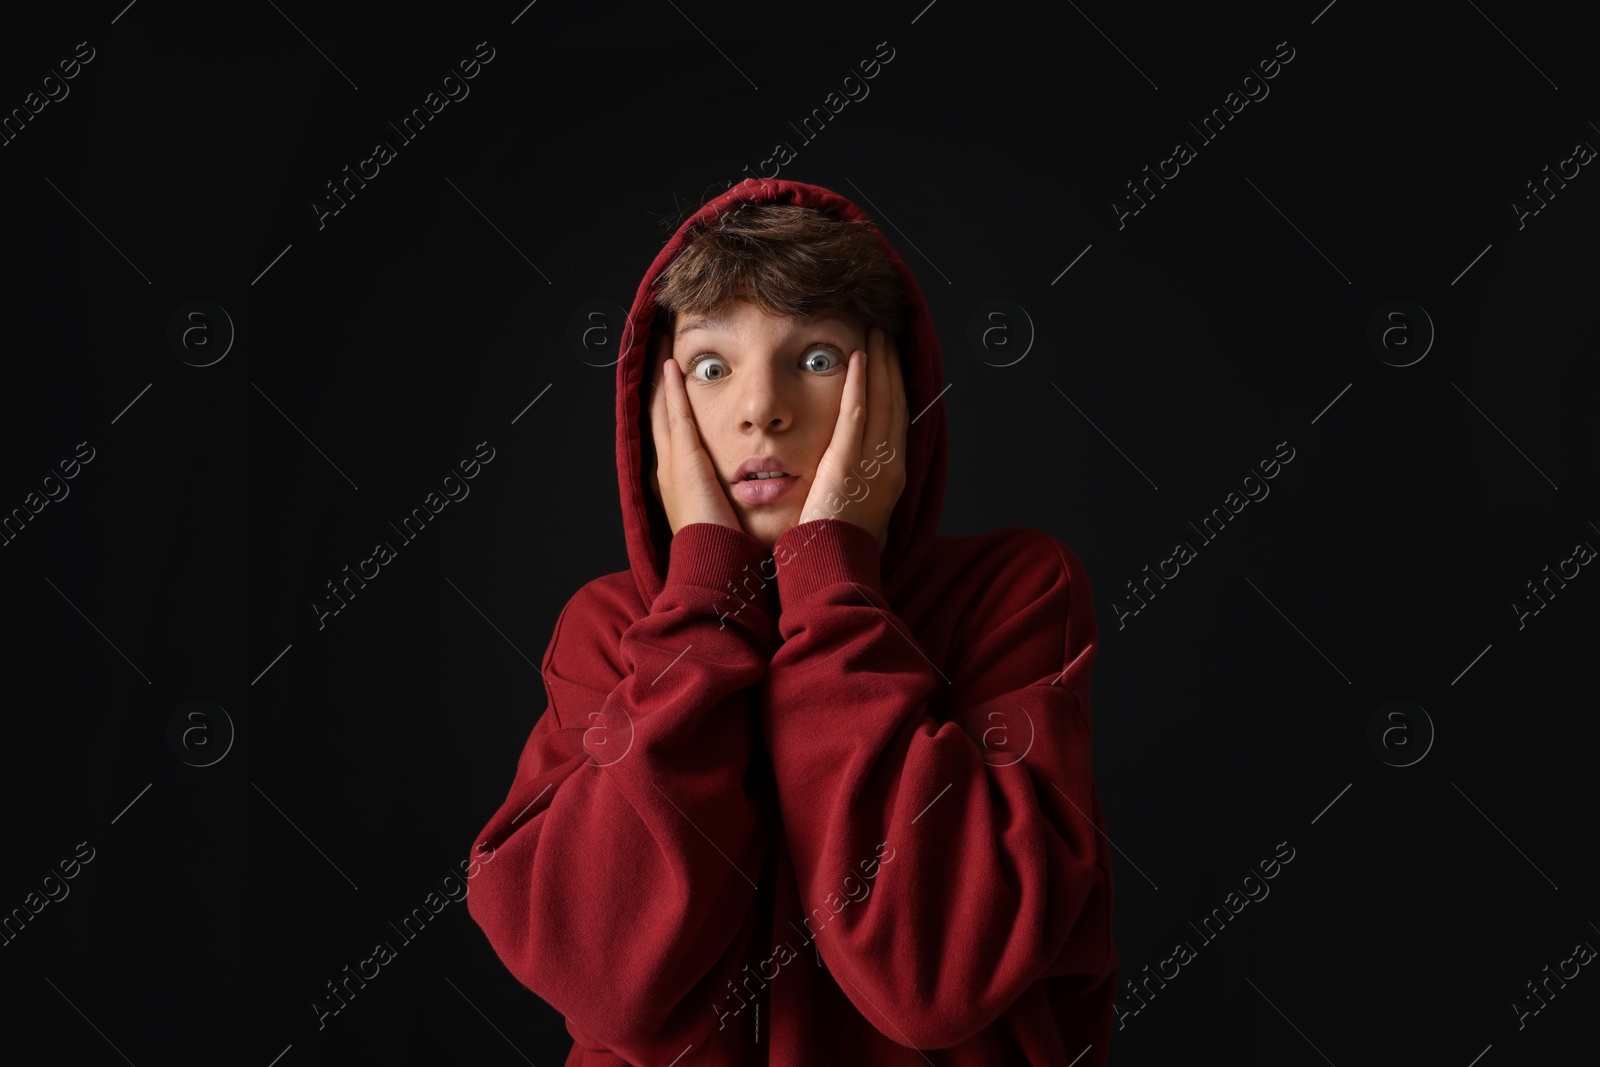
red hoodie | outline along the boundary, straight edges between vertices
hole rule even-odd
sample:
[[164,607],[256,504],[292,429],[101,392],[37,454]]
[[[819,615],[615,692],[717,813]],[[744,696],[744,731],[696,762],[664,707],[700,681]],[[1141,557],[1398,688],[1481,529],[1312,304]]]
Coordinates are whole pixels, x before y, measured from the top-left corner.
[[630,569],[589,581],[564,606],[541,664],[549,702],[522,750],[509,793],[473,846],[480,864],[467,907],[510,972],[564,1015],[575,1043],[566,1065],[617,1065],[1101,1065],[1106,1063],[1118,964],[1111,928],[1112,868],[1091,763],[1090,671],[1098,641],[1090,583],[1078,556],[1049,534],[1016,526],[965,538],[937,534],[947,467],[942,357],[918,283],[879,232],[907,293],[909,321],[902,351],[909,411],[905,487],[892,515],[884,552],[866,529],[836,518],[804,522],[783,533],[770,554],[743,530],[696,522],[672,534],[649,486],[642,444],[650,441],[647,359],[655,280],[681,249],[688,230],[740,201],[806,204],[854,221],[868,216],[835,192],[791,181],[748,179],[702,207],[662,249],[638,288],[617,367],[617,461]]

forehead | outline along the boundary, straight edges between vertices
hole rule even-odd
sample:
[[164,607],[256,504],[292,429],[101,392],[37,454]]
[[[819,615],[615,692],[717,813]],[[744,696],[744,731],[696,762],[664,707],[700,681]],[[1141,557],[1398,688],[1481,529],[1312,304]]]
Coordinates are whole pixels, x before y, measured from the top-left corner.
[[709,311],[688,313],[673,316],[672,336],[675,340],[695,332],[733,334],[750,327],[793,331],[807,328],[834,327],[857,329],[864,325],[859,315],[847,309],[828,309],[809,316],[796,317],[773,315],[749,302],[737,301]]

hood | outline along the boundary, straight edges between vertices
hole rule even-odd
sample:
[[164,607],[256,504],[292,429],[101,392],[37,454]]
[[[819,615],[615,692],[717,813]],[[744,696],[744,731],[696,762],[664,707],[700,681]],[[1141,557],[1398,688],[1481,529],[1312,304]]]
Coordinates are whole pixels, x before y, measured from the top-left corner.
[[[649,607],[663,587],[671,535],[663,508],[650,493],[642,443],[649,439],[650,376],[645,373],[652,327],[657,309],[653,296],[654,281],[675,260],[692,231],[740,202],[791,204],[820,209],[845,220],[871,220],[867,214],[847,199],[823,187],[785,180],[748,178],[709,202],[684,221],[656,257],[640,284],[627,320],[617,366],[617,461],[627,553],[642,602]],[[892,515],[880,568],[884,592],[892,601],[914,575],[936,537],[944,492],[947,461],[947,436],[944,403],[932,403],[945,387],[940,347],[922,290],[898,253],[873,223],[874,232],[898,274],[906,297],[906,325],[901,340],[901,356],[910,369],[906,384],[909,425],[907,431],[906,484]]]

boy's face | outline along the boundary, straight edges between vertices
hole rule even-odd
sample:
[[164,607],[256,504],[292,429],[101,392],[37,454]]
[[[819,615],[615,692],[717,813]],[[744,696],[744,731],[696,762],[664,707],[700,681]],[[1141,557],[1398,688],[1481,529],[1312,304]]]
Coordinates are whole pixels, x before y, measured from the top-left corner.
[[[779,536],[795,525],[836,427],[850,352],[866,349],[868,323],[847,311],[828,312],[810,320],[771,316],[752,303],[736,301],[709,315],[692,314],[675,317],[672,354],[683,374],[685,388],[701,438],[744,531],[770,551]],[[773,480],[747,481],[736,472],[751,457],[775,457],[792,476]]]

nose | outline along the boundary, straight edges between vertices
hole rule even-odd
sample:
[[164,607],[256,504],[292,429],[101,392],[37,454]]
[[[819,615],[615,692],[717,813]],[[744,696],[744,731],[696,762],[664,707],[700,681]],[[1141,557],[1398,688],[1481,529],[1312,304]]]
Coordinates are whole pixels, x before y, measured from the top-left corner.
[[792,402],[787,393],[787,387],[780,375],[776,360],[769,358],[753,362],[751,366],[742,369],[743,382],[740,386],[736,410],[741,421],[741,429],[782,430],[792,423]]

